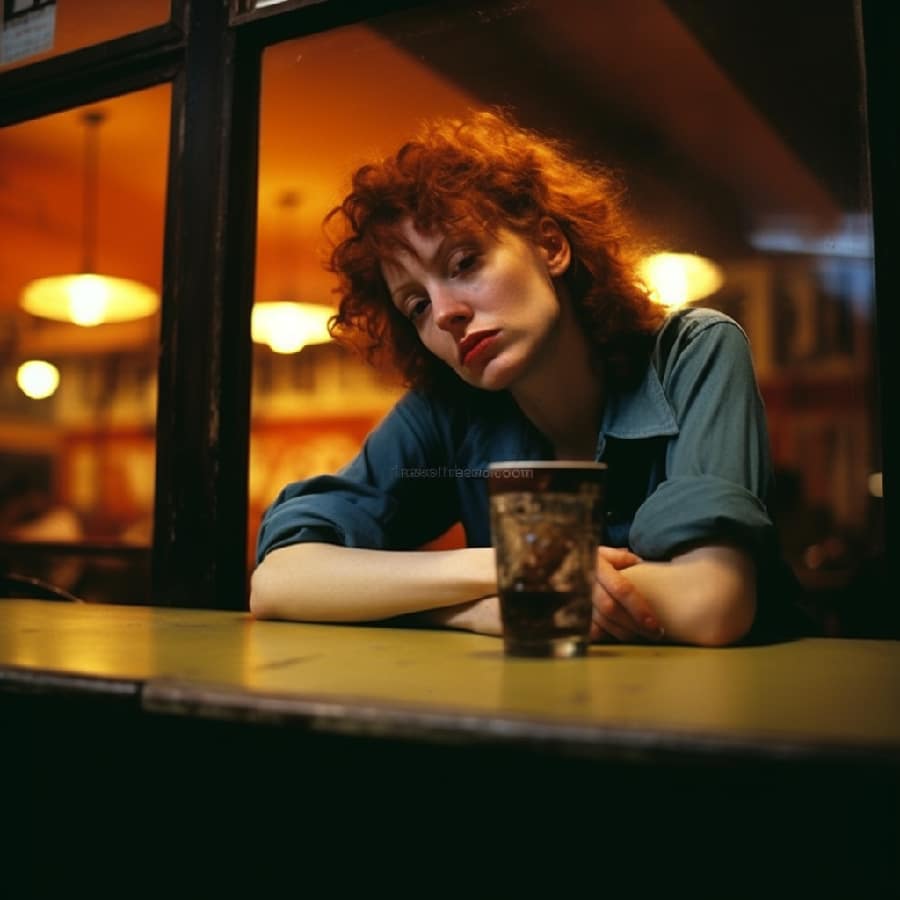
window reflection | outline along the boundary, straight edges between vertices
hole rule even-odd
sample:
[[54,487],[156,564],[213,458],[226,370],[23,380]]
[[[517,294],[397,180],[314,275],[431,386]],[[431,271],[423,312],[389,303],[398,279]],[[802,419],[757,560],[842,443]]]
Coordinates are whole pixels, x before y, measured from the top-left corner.
[[[0,566],[40,577],[89,600],[149,602],[148,566],[154,499],[158,313],[87,326],[25,311],[21,299],[34,281],[90,270],[95,276],[131,280],[158,297],[161,281],[170,88],[161,86],[0,130],[0,217],[4,238],[0,248],[0,531]],[[55,391],[28,397],[16,377],[27,361],[51,364],[59,378]],[[94,147],[85,145],[85,114],[103,120]],[[76,554],[61,546],[69,541],[82,549]],[[142,550],[114,549],[123,543]],[[30,546],[11,546],[10,541],[26,541]]]
[[[636,227],[651,249],[697,254],[714,262],[723,274],[722,287],[699,302],[732,314],[749,333],[769,416],[778,487],[776,506],[791,561],[802,580],[826,602],[858,577],[881,544],[881,502],[868,488],[880,466],[879,434],[873,395],[873,283],[860,72],[853,2],[831,4],[815,22],[815,35],[801,14],[765,3],[746,10],[715,3],[554,0],[505,1],[419,9],[273,46],[264,56],[260,150],[259,217],[256,299],[272,298],[288,280],[296,297],[327,303],[332,286],[321,267],[321,218],[342,196],[351,169],[372,155],[392,151],[425,118],[496,104],[510,107],[523,124],[566,138],[581,154],[618,167],[626,177]],[[389,408],[400,388],[384,384],[330,344],[277,359],[267,348],[256,347],[251,445],[249,551],[262,508],[287,481],[335,468],[350,457],[364,432]],[[277,199],[288,189],[299,197],[286,254]]]

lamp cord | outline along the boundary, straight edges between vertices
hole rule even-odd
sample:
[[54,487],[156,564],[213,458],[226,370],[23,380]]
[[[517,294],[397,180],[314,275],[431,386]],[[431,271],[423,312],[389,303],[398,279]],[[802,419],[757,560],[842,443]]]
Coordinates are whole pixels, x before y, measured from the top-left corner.
[[106,116],[101,112],[94,109],[85,113],[82,118],[85,125],[84,166],[83,221],[82,271],[89,273],[95,272],[97,235],[98,205],[99,136],[98,129]]

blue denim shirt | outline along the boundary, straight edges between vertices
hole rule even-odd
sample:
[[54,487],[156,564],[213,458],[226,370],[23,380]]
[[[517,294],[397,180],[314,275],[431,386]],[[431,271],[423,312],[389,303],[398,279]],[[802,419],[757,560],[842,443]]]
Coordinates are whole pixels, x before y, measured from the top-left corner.
[[[605,544],[629,547],[645,559],[662,560],[693,544],[728,541],[745,547],[758,557],[772,551],[774,530],[765,503],[771,477],[767,430],[746,336],[734,320],[712,310],[690,309],[671,315],[660,331],[653,356],[642,380],[633,389],[608,395],[597,442],[596,459],[608,462]],[[508,393],[464,388],[452,402],[412,391],[406,394],[367,439],[358,456],[336,474],[315,477],[286,486],[263,516],[257,543],[258,561],[273,549],[306,540],[377,549],[413,549],[438,536],[459,520],[470,547],[491,545],[485,475],[491,461],[553,459],[553,448],[521,412]]]

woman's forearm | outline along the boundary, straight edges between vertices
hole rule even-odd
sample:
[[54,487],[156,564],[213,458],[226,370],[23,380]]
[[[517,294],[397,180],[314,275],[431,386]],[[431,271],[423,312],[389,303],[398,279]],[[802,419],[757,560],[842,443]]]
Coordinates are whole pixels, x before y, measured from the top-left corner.
[[496,575],[494,553],[491,548],[471,548],[441,551],[379,551],[317,543],[301,543],[272,551],[254,571],[251,581],[250,609],[256,617],[308,621],[352,622],[381,620],[404,614],[459,604],[496,593]]
[[646,599],[664,630],[666,638],[674,641],[709,646],[723,646],[741,639],[750,630],[756,610],[756,589],[755,566],[748,554],[736,548],[725,546],[707,546],[688,552],[666,562],[642,562],[621,572]]

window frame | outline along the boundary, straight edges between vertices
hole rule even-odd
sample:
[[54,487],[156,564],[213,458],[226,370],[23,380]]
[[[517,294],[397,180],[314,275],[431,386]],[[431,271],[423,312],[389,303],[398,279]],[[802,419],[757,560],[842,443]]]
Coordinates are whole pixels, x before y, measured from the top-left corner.
[[[0,73],[0,128],[166,82],[173,86],[166,206],[156,436],[156,495],[152,552],[152,596],[154,605],[243,610],[247,607],[246,535],[251,373],[250,314],[254,284],[260,90],[262,51],[273,44],[405,9],[442,3],[423,0],[295,0],[254,11],[242,11],[241,1],[172,0],[170,20],[163,25]],[[857,0],[866,72],[875,234],[876,306],[880,351],[877,370],[883,422],[890,422],[888,404],[896,315],[888,299],[897,292],[897,269],[889,244],[891,227],[897,220],[896,131],[890,85],[897,74],[896,13],[873,0]],[[885,498],[885,541],[888,558],[894,558],[896,533],[892,494]],[[897,444],[885,428],[881,440],[888,492]]]

